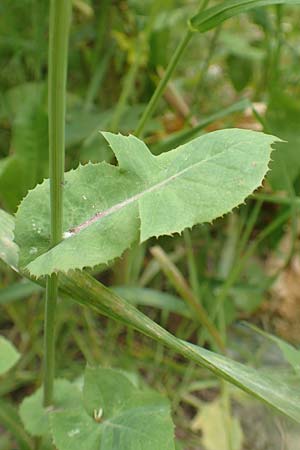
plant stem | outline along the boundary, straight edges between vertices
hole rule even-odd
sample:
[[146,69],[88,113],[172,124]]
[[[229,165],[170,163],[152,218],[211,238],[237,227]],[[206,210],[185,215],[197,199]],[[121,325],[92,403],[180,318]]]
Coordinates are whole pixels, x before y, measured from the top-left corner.
[[[71,11],[71,0],[51,0],[50,7],[50,30],[49,53],[48,99],[49,105],[49,162],[50,184],[51,229],[50,246],[52,247],[58,244],[62,238],[63,202],[64,164],[66,83],[68,48],[68,41]],[[55,367],[55,316],[58,288],[58,276],[55,274],[47,278],[45,314],[44,347],[44,406],[48,406],[52,404],[53,400],[53,386]]]
[[209,44],[207,54],[203,62],[202,67],[200,71],[196,85],[193,90],[193,95],[194,101],[192,106],[193,112],[195,109],[195,107],[199,105],[199,100],[203,93],[205,86],[205,80],[207,76],[208,70],[210,66],[211,60],[213,56],[217,46],[217,44],[221,29],[221,26],[218,26],[214,31],[214,33]]
[[193,34],[190,30],[188,30],[179,44],[169,63],[167,68],[157,87],[146,108],[140,120],[136,129],[135,134],[138,137],[142,137],[145,125],[152,115],[155,108],[158,102],[162,95],[165,88],[175,69],[180,58],[187,46]]
[[[148,104],[138,124],[134,134],[138,137],[143,137],[144,128],[146,123],[151,117],[157,104],[161,97],[167,84],[171,77],[182,55],[194,33],[188,29],[176,49],[168,65],[166,70]],[[203,0],[203,1],[200,7],[199,12],[203,10],[208,6],[209,0]]]

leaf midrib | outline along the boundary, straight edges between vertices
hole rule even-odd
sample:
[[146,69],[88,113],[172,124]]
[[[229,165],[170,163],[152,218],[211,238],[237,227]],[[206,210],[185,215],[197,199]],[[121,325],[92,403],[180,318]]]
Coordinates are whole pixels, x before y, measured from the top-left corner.
[[[221,157],[224,153],[232,151],[235,146],[234,145],[230,148],[226,148],[217,154],[210,157],[204,159],[192,165],[187,167],[179,172],[156,184],[132,196],[127,199],[122,201],[103,211],[98,212],[90,218],[78,225],[69,229],[67,233],[65,233],[65,239],[70,238],[76,235],[93,224],[97,222],[103,218],[108,216],[137,201],[145,195],[149,193],[153,192],[160,188],[177,179],[190,170],[194,169],[199,166],[210,161]],[[236,147],[235,150],[239,150]]]

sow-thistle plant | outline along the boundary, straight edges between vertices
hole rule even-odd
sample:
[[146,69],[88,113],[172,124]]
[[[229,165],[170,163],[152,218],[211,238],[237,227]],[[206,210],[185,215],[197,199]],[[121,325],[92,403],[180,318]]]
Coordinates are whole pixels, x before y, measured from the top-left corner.
[[[49,78],[50,178],[28,193],[19,208],[15,218],[1,210],[0,215],[0,256],[11,267],[42,286],[47,286],[44,386],[23,401],[19,411],[25,428],[34,437],[50,437],[57,450],[113,450],[174,450],[174,429],[167,400],[153,391],[141,389],[125,374],[113,369],[87,367],[84,376],[84,386],[79,390],[78,385],[62,379],[54,379],[54,347],[55,305],[58,291],[62,297],[69,296],[76,302],[135,329],[235,385],[300,423],[300,397],[299,390],[228,358],[177,338],[88,274],[85,269],[109,264],[133,245],[164,235],[173,235],[202,222],[210,222],[237,207],[261,184],[268,169],[273,144],[279,138],[250,130],[230,129],[209,133],[155,157],[139,137],[102,132],[117,159],[116,166],[107,163],[87,164],[63,175],[64,120],[68,30],[70,3],[52,0]],[[152,114],[158,100],[184,49],[196,30],[203,32],[214,27],[229,17],[257,6],[282,3],[296,4],[300,1],[241,1],[229,0],[215,7],[199,13],[191,20],[187,38],[182,41],[162,81],[142,117],[136,133],[141,136],[146,122]],[[1,341],[7,355],[7,368],[18,358],[16,351]],[[204,321],[208,334],[213,329]]]

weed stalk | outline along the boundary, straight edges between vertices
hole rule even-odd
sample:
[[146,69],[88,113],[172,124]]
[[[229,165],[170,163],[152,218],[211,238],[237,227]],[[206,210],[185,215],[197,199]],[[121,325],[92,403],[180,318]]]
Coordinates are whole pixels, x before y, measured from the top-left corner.
[[138,137],[142,137],[146,123],[151,117],[157,104],[161,97],[167,84],[171,77],[179,61],[181,56],[186,48],[193,34],[189,29],[183,37],[171,59],[166,70],[157,87],[146,108],[140,120],[136,129],[135,134]]
[[[151,117],[171,77],[180,59],[188,45],[194,33],[188,29],[179,43],[170,61],[164,74],[156,88],[142,116],[141,117],[134,134],[138,137],[142,138],[145,126],[148,121]],[[203,10],[208,6],[209,0],[203,0],[203,1],[200,7],[199,12]]]
[[[50,192],[51,226],[50,247],[56,246],[62,239],[63,207],[64,163],[65,129],[66,78],[67,74],[68,41],[71,13],[71,0],[51,0],[50,9],[49,67],[48,84],[49,140],[49,158]],[[47,407],[53,403],[53,388],[55,369],[55,318],[58,290],[58,274],[53,274],[47,278],[45,312],[44,341],[44,406]]]

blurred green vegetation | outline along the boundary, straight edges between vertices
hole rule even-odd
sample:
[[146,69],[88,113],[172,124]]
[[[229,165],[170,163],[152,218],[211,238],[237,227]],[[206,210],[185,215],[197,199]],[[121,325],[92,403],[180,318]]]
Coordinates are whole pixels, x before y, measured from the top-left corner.
[[[299,261],[298,218],[300,186],[300,136],[299,129],[300,107],[300,35],[299,31],[300,7],[274,6],[256,10],[232,19],[210,32],[193,36],[154,114],[145,129],[145,140],[155,154],[168,150],[196,136],[219,128],[236,127],[264,130],[289,142],[277,144],[270,172],[262,188],[238,210],[211,225],[202,225],[173,238],[166,237],[135,248],[106,270],[95,273],[97,277],[146,311],[148,315],[181,337],[214,348],[209,338],[190,317],[173,283],[166,276],[149,250],[158,243],[181,272],[197,300],[212,314],[217,301],[223,304],[216,322],[226,341],[229,353],[242,361],[265,366],[265,370],[276,370],[296,383],[300,377],[286,366],[275,345],[250,330],[238,325],[239,320],[247,319],[276,334],[276,314],[292,328],[291,317],[300,324],[300,307],[286,317],[276,308],[277,282]],[[114,163],[113,155],[98,130],[133,133],[139,120],[187,27],[187,21],[199,8],[199,0],[114,0],[74,0],[69,58],[66,137],[66,170],[77,167],[79,163],[106,161]],[[14,213],[24,195],[48,175],[47,88],[48,2],[39,0],[2,0],[0,6],[0,199],[2,208]],[[220,383],[205,370],[174,356],[171,352],[119,324],[100,318],[64,299],[59,305],[57,332],[58,355],[57,368],[59,376],[76,380],[86,363],[118,367],[138,374],[158,390],[168,395],[172,402],[179,448],[194,450],[199,449],[200,432],[206,433],[194,420],[209,402],[219,397]],[[18,364],[0,383],[0,395],[16,403],[41,384],[43,305],[41,289],[20,279],[0,263],[0,332],[14,342],[23,357]],[[279,447],[282,419],[267,417],[264,431],[255,422],[252,403],[230,388],[235,412],[244,435],[244,449],[275,450]],[[15,448],[13,438],[0,428],[0,449],[7,450]],[[283,336],[299,345],[300,333],[298,326],[298,333]],[[252,442],[255,426],[259,431],[258,443]],[[252,417],[251,428],[247,416]]]

